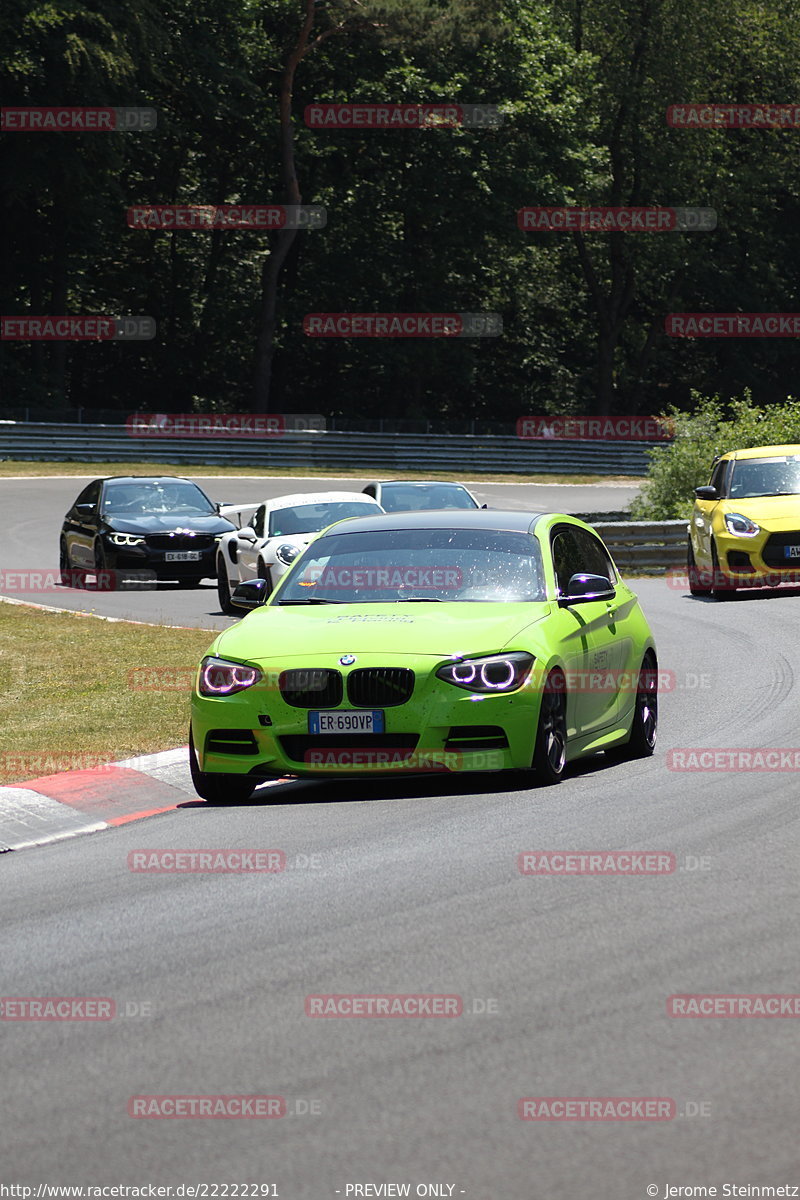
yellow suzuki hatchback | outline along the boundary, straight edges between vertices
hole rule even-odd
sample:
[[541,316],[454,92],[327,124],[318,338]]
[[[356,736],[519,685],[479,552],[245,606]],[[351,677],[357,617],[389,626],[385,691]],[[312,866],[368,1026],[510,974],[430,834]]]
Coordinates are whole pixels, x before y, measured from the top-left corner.
[[775,586],[780,583],[800,583],[800,445],[777,445],[743,449],[726,453],[715,460],[709,485],[695,488],[695,502],[689,527],[688,566],[690,590],[694,596],[712,595],[719,600],[729,597],[741,586]]

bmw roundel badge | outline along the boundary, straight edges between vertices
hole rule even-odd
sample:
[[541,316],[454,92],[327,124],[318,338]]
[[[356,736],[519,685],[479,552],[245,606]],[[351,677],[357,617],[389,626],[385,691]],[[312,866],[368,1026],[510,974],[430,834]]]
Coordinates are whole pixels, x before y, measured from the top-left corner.
[[341,656],[339,660],[339,664],[343,666],[347,666],[351,665],[356,662],[356,656],[351,654],[346,654]]

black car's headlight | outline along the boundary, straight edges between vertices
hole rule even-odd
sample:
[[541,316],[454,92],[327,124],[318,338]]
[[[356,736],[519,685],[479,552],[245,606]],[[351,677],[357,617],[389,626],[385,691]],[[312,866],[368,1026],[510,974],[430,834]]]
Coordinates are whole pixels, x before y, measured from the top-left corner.
[[525,652],[513,652],[506,654],[495,655],[479,658],[465,659],[439,668],[436,673],[438,677],[449,683],[469,691],[485,693],[510,692],[519,688],[528,676],[535,660],[534,656]]
[[107,534],[108,539],[113,545],[121,547],[128,547],[144,545],[145,541],[145,536],[126,533],[111,532]]
[[200,695],[214,697],[228,696],[247,689],[251,687],[263,678],[261,671],[254,667],[212,656],[207,656],[201,661],[198,689]]
[[300,553],[302,548],[290,543],[283,543],[276,548],[275,554],[277,558],[283,565],[289,566]]
[[760,533],[760,526],[744,515],[736,513],[727,513],[724,518],[727,531],[734,536],[753,537]]

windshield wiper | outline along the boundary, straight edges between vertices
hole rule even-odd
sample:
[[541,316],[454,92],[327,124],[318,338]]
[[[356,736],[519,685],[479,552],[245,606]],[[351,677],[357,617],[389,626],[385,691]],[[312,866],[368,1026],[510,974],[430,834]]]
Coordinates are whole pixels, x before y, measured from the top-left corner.
[[400,598],[393,602],[397,603],[420,602],[434,602],[439,603],[443,602],[440,597],[412,596]]
[[348,603],[347,601],[339,600],[335,600],[318,597],[307,597],[309,598],[288,599],[276,601],[278,606],[301,605],[315,605],[338,604]]

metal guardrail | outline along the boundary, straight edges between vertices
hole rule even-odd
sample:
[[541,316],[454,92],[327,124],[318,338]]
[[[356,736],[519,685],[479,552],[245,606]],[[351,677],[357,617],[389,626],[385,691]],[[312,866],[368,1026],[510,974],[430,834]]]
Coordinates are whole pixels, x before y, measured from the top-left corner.
[[631,570],[657,574],[668,569],[686,565],[688,526],[686,520],[673,520],[661,522],[606,522],[601,520],[591,523],[608,547],[616,564],[623,574]]
[[96,462],[129,462],[142,461],[263,467],[361,467],[374,471],[472,471],[517,474],[557,473],[642,476],[648,471],[648,451],[664,443],[581,441],[526,441],[512,436],[421,434],[327,433],[290,433],[280,437],[249,439],[130,437],[123,426],[91,425],[69,426],[39,423],[0,423],[0,459]]

